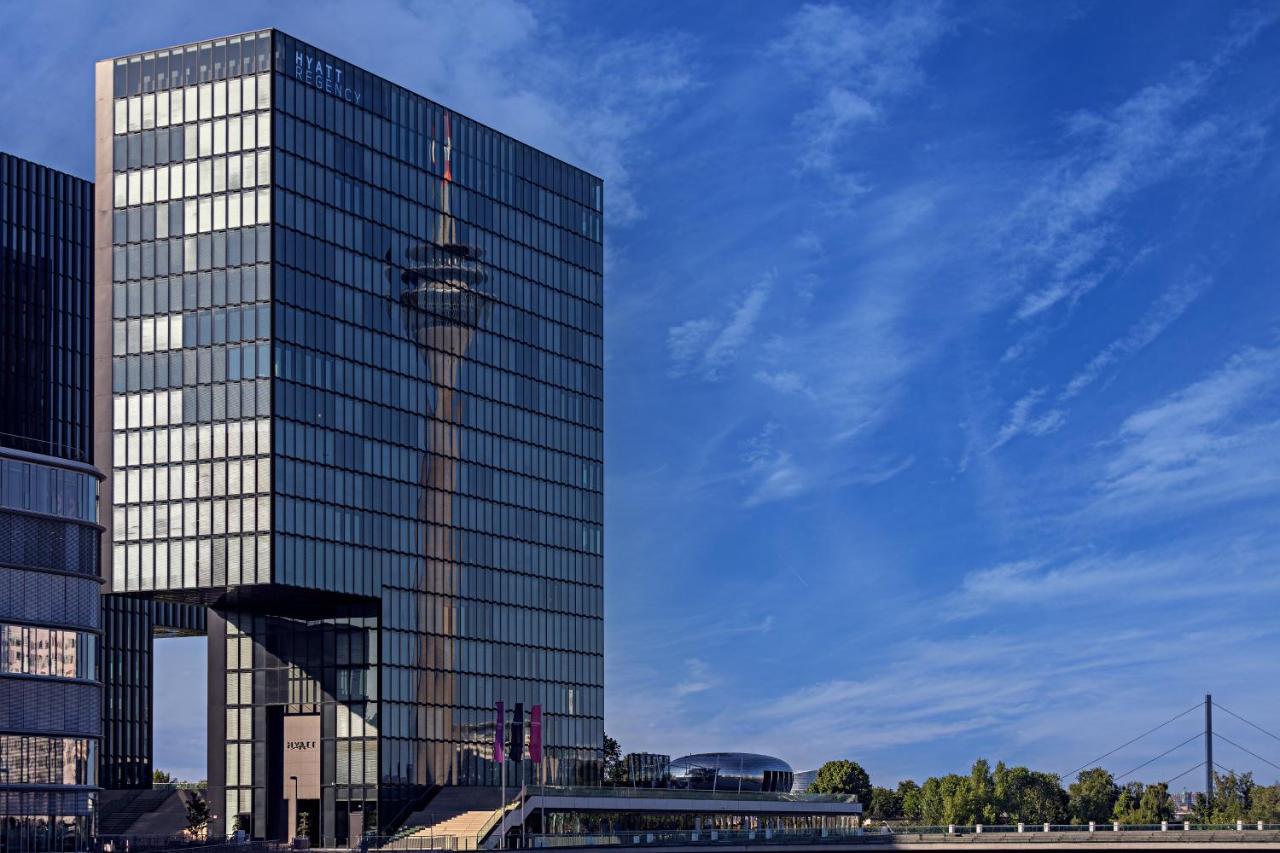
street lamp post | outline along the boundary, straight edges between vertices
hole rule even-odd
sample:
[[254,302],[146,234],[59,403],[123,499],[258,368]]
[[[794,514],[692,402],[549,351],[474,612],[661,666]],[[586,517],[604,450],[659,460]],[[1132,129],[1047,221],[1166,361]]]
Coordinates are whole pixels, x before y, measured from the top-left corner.
[[296,840],[297,824],[298,792],[299,788],[297,775],[292,775],[288,778],[293,782],[293,789],[292,796],[289,803],[288,815],[289,825],[286,837],[292,842]]

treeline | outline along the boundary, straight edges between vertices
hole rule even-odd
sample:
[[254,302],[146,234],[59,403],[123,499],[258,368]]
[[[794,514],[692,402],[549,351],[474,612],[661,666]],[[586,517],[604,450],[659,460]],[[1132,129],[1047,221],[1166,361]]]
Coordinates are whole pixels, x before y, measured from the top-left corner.
[[[1112,774],[1101,767],[1083,771],[1065,789],[1058,776],[1019,766],[1010,767],[999,761],[993,769],[985,759],[975,761],[968,775],[951,774],[928,778],[921,786],[909,779],[892,788],[872,785],[866,772],[853,761],[835,761],[824,764],[810,788],[810,792],[854,794],[866,805],[865,814],[869,819],[927,825],[1111,823],[1152,824],[1174,820],[1175,806],[1167,784],[1117,783]],[[1209,800],[1198,794],[1191,821],[1198,823],[1231,824],[1237,821],[1280,823],[1280,784],[1258,785],[1250,773],[1215,774],[1214,796]]]

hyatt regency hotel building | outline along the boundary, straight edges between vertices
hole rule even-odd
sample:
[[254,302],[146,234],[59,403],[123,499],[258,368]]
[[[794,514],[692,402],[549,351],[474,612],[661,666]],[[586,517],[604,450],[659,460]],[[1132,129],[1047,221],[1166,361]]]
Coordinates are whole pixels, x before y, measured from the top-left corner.
[[[495,701],[543,705],[547,783],[589,783],[598,778],[603,736],[602,392],[602,184],[599,179],[284,33],[268,30],[102,61],[96,66],[94,464],[109,475],[100,492],[105,585],[103,787],[146,786],[151,770],[150,643],[167,633],[208,634],[209,791],[213,836],[241,827],[257,838],[288,838],[286,797],[295,797],[325,846],[396,825],[434,785],[498,785],[491,749]],[[508,761],[506,784],[534,779],[534,767]]]

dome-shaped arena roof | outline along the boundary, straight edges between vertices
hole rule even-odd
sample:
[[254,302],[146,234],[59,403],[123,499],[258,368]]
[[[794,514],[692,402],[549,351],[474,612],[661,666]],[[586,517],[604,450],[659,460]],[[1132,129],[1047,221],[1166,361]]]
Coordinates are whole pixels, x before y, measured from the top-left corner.
[[751,753],[727,752],[713,752],[687,755],[673,760],[670,764],[671,783],[673,787],[703,790],[741,791],[790,792],[792,785],[793,771],[790,765],[776,757]]

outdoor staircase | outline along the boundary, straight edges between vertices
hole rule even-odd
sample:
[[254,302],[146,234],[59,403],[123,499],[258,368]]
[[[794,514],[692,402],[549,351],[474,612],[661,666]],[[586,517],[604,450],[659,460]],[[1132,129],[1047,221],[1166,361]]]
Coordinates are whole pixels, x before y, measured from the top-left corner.
[[[495,789],[490,787],[446,787],[420,809],[406,819],[403,830],[397,834],[397,838],[413,839],[412,847],[421,847],[423,839],[434,840],[432,847],[462,850],[484,847],[484,836],[497,826],[499,814]],[[514,807],[514,803],[507,803],[507,809]]]
[[169,788],[152,788],[132,790],[104,791],[100,794],[98,817],[98,834],[103,837],[122,836],[138,836],[159,837],[177,835],[187,828],[186,801],[194,792]]

